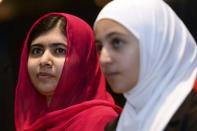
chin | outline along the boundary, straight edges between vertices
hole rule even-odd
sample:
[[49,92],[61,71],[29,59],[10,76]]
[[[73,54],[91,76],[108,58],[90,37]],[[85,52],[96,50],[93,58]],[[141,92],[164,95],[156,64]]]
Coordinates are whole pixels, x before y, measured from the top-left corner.
[[55,89],[51,87],[47,86],[43,86],[39,88],[37,88],[37,89],[39,93],[45,96],[52,95]]
[[111,86],[112,91],[115,93],[120,94],[124,93],[123,89],[121,87],[117,87]]
[[48,97],[53,96],[53,93],[55,92],[51,91],[40,91],[40,95],[41,94],[44,96]]
[[113,83],[110,84],[109,82],[109,84],[113,92],[118,94],[122,94],[128,92],[131,88],[128,87],[132,87],[127,85],[128,84],[122,83],[119,82],[119,83],[114,84],[116,83],[111,84]]

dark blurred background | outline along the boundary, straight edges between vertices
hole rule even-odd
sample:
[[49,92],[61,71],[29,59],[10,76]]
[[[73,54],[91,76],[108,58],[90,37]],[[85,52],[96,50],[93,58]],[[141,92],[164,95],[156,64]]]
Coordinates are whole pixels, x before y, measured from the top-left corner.
[[[15,88],[17,81],[18,70],[20,57],[23,41],[29,28],[37,18],[48,12],[65,12],[73,14],[83,19],[92,26],[95,19],[98,13],[103,6],[111,0],[0,0],[0,106],[0,129],[4,131],[14,131],[14,120],[13,116],[14,108],[14,100]],[[197,38],[197,18],[196,11],[197,5],[195,0],[165,0],[175,11],[181,18],[185,23],[195,38]],[[122,96],[113,94],[113,95],[116,100],[118,105],[123,106],[124,100]]]

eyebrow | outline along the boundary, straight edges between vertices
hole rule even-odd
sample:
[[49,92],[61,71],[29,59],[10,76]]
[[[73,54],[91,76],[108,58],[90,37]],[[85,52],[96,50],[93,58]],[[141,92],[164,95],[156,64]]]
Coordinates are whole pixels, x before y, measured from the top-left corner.
[[115,32],[111,32],[107,34],[106,37],[110,37],[115,35],[119,35],[124,36],[126,34],[122,33]]
[[[68,46],[63,43],[52,43],[48,45],[45,45],[51,47],[64,46],[66,48]],[[35,43],[29,47],[32,47],[30,48],[35,47],[44,47],[43,44],[39,43]]]
[[[104,37],[106,38],[111,37],[115,35],[125,36],[124,35],[126,34],[123,33],[115,32],[111,32],[109,33]],[[95,41],[97,43],[99,43],[100,41],[97,37]]]
[[49,45],[51,46],[50,47],[63,46],[66,48],[68,46],[63,43],[53,43]]

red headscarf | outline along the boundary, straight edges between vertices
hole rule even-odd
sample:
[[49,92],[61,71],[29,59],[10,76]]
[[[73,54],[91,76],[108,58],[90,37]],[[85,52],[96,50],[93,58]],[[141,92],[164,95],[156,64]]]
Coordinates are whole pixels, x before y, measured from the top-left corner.
[[194,89],[197,93],[197,77],[194,84]]
[[[120,112],[120,108],[116,107],[112,98],[106,91],[104,78],[99,66],[98,59],[94,43],[94,38],[93,33],[89,25],[82,20],[77,17],[68,14],[62,13],[50,13],[40,18],[35,22],[30,30],[27,35],[22,52],[20,65],[20,69],[15,99],[15,123],[17,131],[40,131],[46,130],[55,131],[59,130],[76,131],[103,131],[105,126],[108,122],[113,120]],[[49,15],[59,15],[64,16],[67,22],[66,27],[67,47],[65,62],[61,77],[54,93],[53,97],[49,106],[47,107],[46,98],[36,91],[32,84],[28,74],[27,68],[28,52],[28,44],[29,36],[31,32],[37,25],[40,22]]]

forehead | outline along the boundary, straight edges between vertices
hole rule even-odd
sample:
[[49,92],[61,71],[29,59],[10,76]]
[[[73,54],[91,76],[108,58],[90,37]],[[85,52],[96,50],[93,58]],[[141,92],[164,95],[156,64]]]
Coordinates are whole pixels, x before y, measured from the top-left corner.
[[116,33],[125,34],[125,35],[130,33],[124,26],[115,21],[108,19],[101,19],[103,20],[98,20],[100,21],[96,22],[95,27],[95,35],[99,37],[100,36],[104,36],[108,34],[109,33]]
[[41,44],[50,43],[66,43],[66,37],[65,35],[61,33],[60,29],[57,27],[54,28],[45,33],[40,35],[32,41],[31,45],[37,44],[37,43]]
[[124,26],[113,20],[107,19],[101,19],[103,20],[99,20],[96,24],[95,27],[95,31],[105,30],[103,31],[108,30],[113,30],[111,31],[115,30],[120,31],[124,31],[125,30],[126,31],[127,30]]
[[103,20],[98,20],[100,21],[96,22],[95,27],[95,35],[97,40],[100,39],[98,40],[102,39],[106,39],[110,36],[116,35],[120,35],[125,37],[129,37],[131,39],[137,39],[128,29],[121,24],[113,20],[109,19],[101,19]]

